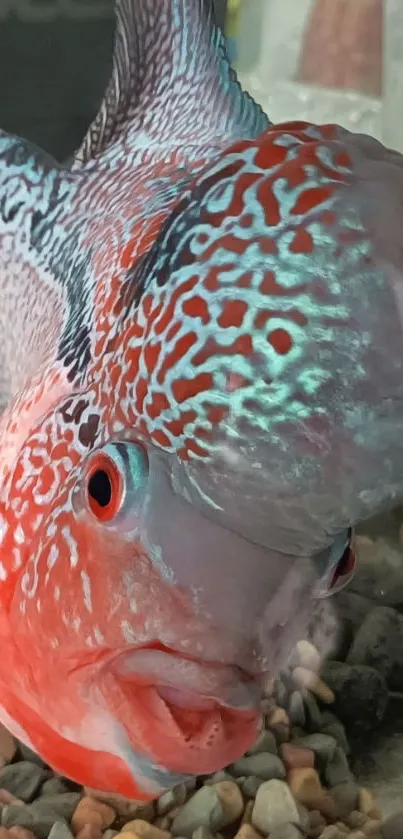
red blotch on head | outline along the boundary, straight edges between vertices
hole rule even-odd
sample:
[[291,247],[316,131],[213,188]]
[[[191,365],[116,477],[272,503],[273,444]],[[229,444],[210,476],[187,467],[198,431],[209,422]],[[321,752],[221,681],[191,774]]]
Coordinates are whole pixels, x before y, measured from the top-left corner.
[[208,324],[210,317],[208,306],[205,299],[199,295],[196,295],[191,298],[184,301],[182,309],[184,314],[193,318],[199,318],[203,324]]
[[268,336],[268,340],[275,350],[279,355],[285,355],[291,350],[293,342],[291,337],[288,331],[282,328],[278,328],[271,331]]
[[279,203],[273,191],[273,186],[272,181],[267,177],[258,188],[257,193],[257,197],[264,210],[266,224],[270,227],[275,227],[280,223],[281,217]]
[[350,168],[351,166],[351,159],[349,155],[346,151],[338,151],[334,157],[334,161],[336,165],[341,167]]
[[181,403],[203,392],[212,389],[213,385],[213,379],[211,373],[202,373],[192,379],[180,379],[174,382],[172,388],[173,396],[178,403]]
[[218,319],[218,325],[223,328],[236,327],[241,327],[243,320],[249,306],[245,302],[238,300],[228,300],[224,302],[221,314]]
[[300,194],[294,206],[289,212],[293,215],[305,214],[311,210],[319,206],[331,197],[332,191],[330,187],[314,187],[305,190],[304,192]]
[[152,433],[151,436],[152,441],[153,441],[159,445],[164,448],[171,448],[171,442],[168,436],[162,431],[162,430],[158,429]]
[[311,234],[307,231],[303,229],[296,230],[296,232],[292,242],[290,246],[290,250],[295,253],[300,253],[307,254],[312,253],[314,248]]
[[147,393],[147,382],[144,378],[140,378],[137,383],[136,390],[136,409],[138,413],[142,413],[143,409],[144,400]]
[[170,421],[165,422],[165,426],[168,432],[175,437],[179,437],[183,434],[185,430],[188,425],[194,423],[196,419],[196,412],[193,410],[189,410],[181,413],[180,418]]
[[265,139],[260,145],[257,150],[254,161],[255,165],[263,170],[267,170],[284,162],[287,155],[287,148],[278,144],[273,142],[272,137],[269,135],[268,139]]
[[197,337],[194,332],[190,332],[178,339],[171,352],[167,353],[162,364],[157,376],[158,384],[163,385],[166,374],[170,369],[174,369],[175,367],[191,349],[197,341]]
[[169,410],[169,402],[165,394],[161,392],[153,394],[151,404],[147,408],[147,413],[150,418],[153,419],[157,418],[164,411]]

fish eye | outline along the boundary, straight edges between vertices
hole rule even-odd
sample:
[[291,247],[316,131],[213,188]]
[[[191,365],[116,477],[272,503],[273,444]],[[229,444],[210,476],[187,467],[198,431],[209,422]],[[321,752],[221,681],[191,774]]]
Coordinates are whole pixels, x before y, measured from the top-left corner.
[[85,485],[86,502],[91,513],[99,522],[110,522],[120,513],[126,504],[132,505],[137,500],[148,480],[149,466],[147,453],[143,446],[136,443],[126,443],[112,442],[92,453],[86,474]]
[[123,498],[123,482],[117,464],[104,453],[100,453],[95,457],[87,479],[87,497],[89,506],[91,511],[99,521],[108,521],[115,517],[121,506]]

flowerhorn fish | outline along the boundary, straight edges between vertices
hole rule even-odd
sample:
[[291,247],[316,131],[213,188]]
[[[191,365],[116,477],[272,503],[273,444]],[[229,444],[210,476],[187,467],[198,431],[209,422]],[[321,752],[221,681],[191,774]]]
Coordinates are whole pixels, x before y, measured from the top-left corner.
[[146,800],[192,775],[216,771],[242,754],[256,737],[260,724],[259,706],[264,678],[277,672],[295,641],[302,637],[317,600],[347,583],[355,564],[350,528],[375,511],[403,497],[402,254],[403,157],[370,139],[333,126],[291,122],[275,126],[241,88],[227,60],[222,37],[204,0],[119,0],[112,76],[100,109],[72,163],[64,168],[27,141],[0,134],[1,423],[0,428],[0,720],[58,771],[86,785]]

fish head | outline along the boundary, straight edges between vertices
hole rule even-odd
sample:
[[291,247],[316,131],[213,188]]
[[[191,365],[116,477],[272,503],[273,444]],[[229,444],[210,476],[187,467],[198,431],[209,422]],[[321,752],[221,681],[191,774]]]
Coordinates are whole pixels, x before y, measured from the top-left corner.
[[[139,798],[152,798],[190,776],[219,769],[243,753],[259,732],[261,688],[254,669],[254,652],[248,631],[235,635],[227,617],[217,625],[217,616],[206,612],[205,587],[209,574],[191,575],[207,550],[213,547],[212,535],[196,549],[186,535],[200,524],[190,503],[177,500],[170,483],[171,456],[167,457],[132,428],[111,437],[91,394],[80,394],[59,402],[30,432],[9,475],[7,516],[10,523],[15,515],[20,525],[9,528],[6,549],[15,559],[14,574],[10,576],[7,624],[15,677],[6,712],[15,732],[60,771],[92,787],[110,789]],[[155,505],[173,502],[163,517],[177,516],[172,528],[158,532],[150,526],[156,519]],[[222,574],[218,571],[213,587],[224,585]],[[110,765],[114,782],[104,772]],[[183,561],[183,576],[176,576]]]

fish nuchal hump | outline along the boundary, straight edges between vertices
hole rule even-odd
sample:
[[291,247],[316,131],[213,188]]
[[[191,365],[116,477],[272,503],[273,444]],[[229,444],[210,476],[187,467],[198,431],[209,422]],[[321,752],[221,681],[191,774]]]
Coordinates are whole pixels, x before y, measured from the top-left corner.
[[214,21],[211,0],[130,0],[117,0],[116,7],[117,20],[112,74],[100,110],[76,155],[76,166],[95,158],[119,141],[125,141],[130,150],[154,149],[158,156],[180,148],[184,159],[196,159],[236,140],[252,138],[268,128],[269,120],[250,95],[243,91],[226,55],[224,37]]

